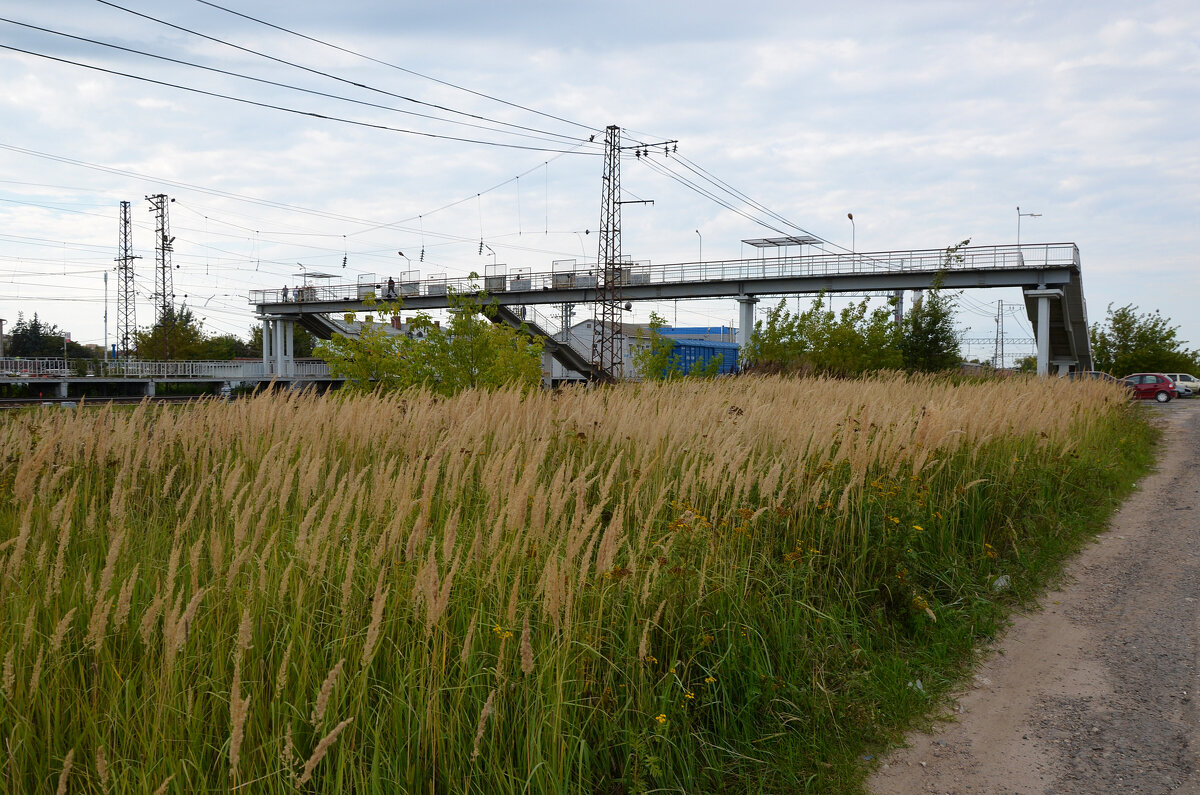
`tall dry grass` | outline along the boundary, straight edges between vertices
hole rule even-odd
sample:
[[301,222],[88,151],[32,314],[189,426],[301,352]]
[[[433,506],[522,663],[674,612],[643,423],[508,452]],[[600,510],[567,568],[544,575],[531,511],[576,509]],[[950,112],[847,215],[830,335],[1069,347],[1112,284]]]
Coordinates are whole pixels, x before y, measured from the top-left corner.
[[937,616],[936,576],[921,580],[921,556],[948,555],[987,569],[1013,529],[989,512],[1006,505],[1029,471],[1044,472],[1089,448],[1124,409],[1124,396],[1100,384],[1026,380],[967,384],[896,376],[856,381],[748,379],[522,394],[471,392],[448,400],[417,392],[393,397],[269,395],[230,404],[82,408],[4,416],[0,437],[0,651],[3,655],[0,782],[13,793],[55,779],[104,791],[279,789],[313,785],[329,791],[577,791],[609,785],[687,787],[723,768],[752,772],[773,764],[752,754],[755,737],[783,732],[802,710],[782,693],[831,694],[825,645],[839,620],[923,603]]

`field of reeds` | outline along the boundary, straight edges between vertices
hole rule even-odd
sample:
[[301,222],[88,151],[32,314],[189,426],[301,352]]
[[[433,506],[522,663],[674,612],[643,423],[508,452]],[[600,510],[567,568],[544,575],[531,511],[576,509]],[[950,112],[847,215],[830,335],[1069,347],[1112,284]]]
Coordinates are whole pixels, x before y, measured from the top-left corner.
[[1117,388],[1058,379],[971,383],[894,376],[860,381],[746,379],[556,392],[334,397],[266,395],[226,404],[46,409],[0,416],[0,792],[381,792],[566,793],[835,791],[858,787],[863,758],[930,707],[1002,621],[1006,604],[1025,597],[1107,514],[1141,469],[1152,432]]

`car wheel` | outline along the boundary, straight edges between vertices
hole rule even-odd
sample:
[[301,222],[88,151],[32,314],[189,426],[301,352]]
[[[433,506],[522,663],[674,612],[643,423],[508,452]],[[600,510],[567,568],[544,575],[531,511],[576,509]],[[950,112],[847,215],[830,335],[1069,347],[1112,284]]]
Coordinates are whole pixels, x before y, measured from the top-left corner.
[[1169,393],[1165,391],[1158,391],[1155,396],[1155,400],[1160,403],[1166,403],[1170,401],[1171,397]]

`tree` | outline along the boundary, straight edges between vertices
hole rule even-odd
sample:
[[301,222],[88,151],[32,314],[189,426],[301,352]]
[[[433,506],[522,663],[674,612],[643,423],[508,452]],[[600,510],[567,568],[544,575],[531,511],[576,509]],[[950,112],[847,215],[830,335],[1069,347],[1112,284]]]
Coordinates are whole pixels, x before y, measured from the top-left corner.
[[202,328],[196,320],[192,312],[185,305],[177,309],[171,306],[151,328],[140,330],[135,333],[135,346],[138,358],[145,360],[193,360],[205,358],[204,342],[206,338]]
[[5,355],[22,358],[38,358],[63,357],[64,353],[69,358],[94,358],[93,352],[83,346],[65,339],[67,334],[59,329],[55,325],[41,322],[36,312],[31,320],[26,320],[23,313],[18,313],[18,318],[7,337],[8,341],[5,346]]
[[[293,326],[293,355],[297,358],[307,358],[315,355],[314,351],[317,343],[316,337],[306,330],[297,326]],[[260,323],[250,328],[249,340],[245,345],[245,349],[249,352],[240,355],[252,356],[261,355],[262,346],[263,328]]]
[[719,375],[724,359],[723,354],[717,354],[706,361],[696,360],[689,369],[685,370],[680,357],[676,352],[676,341],[662,334],[660,330],[666,326],[666,319],[652,311],[648,333],[639,332],[637,340],[631,350],[631,358],[638,376],[643,380],[650,381],[669,380],[686,377],[697,378],[713,378]]
[[259,340],[259,345],[254,347],[234,334],[227,334],[208,337],[201,342],[200,358],[208,360],[223,360],[261,356],[261,329],[260,327]]
[[644,380],[666,380],[683,375],[679,356],[674,353],[674,341],[661,334],[660,330],[666,326],[666,320],[652,311],[650,318],[649,330],[647,334],[638,333],[638,343],[632,347],[631,358],[637,374]]
[[[421,313],[408,323],[410,335],[390,333],[383,324],[367,320],[357,338],[338,335],[317,345],[316,354],[327,362],[333,375],[345,379],[347,388],[362,390],[399,390],[421,385],[445,396],[472,388],[496,388],[512,384],[530,387],[540,383],[542,343],[526,333],[489,320],[485,295],[481,298],[450,295],[451,320],[447,326],[439,326],[428,315]],[[378,308],[383,316],[397,312],[398,306],[384,305]]]
[[1172,326],[1169,320],[1158,312],[1139,314],[1132,304],[1115,309],[1109,304],[1103,324],[1094,324],[1090,330],[1093,361],[1096,369],[1119,376],[1137,372],[1185,372],[1196,369],[1200,363],[1200,352],[1184,348],[1182,341],[1177,338],[1178,327]]
[[899,368],[901,364],[897,335],[890,307],[877,307],[869,312],[867,299],[844,307],[840,313],[828,308],[823,294],[804,312],[793,314],[788,312],[784,300],[768,311],[765,321],[759,321],[744,356],[752,369],[773,372],[815,372],[839,375],[852,375],[875,370]]
[[[942,288],[944,277],[939,274],[931,288],[919,299],[905,316],[901,325],[899,346],[905,368],[911,372],[937,372],[956,368],[961,360],[958,335],[954,328],[954,311],[956,306],[957,294],[946,294]],[[942,268],[947,269],[964,258],[959,249],[968,245],[971,241],[967,239],[946,249]]]

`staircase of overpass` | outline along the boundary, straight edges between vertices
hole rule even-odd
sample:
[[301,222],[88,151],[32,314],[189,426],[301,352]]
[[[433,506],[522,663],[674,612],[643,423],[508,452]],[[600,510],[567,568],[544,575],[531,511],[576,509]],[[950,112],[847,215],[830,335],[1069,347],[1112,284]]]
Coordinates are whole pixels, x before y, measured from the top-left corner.
[[[1038,370],[1044,375],[1052,365],[1060,369],[1092,370],[1079,251],[1074,243],[1031,244],[849,253],[812,252],[788,256],[654,265],[630,261],[617,270],[623,301],[717,298],[737,299],[741,307],[739,342],[746,343],[752,327],[753,305],[762,297],[932,289],[936,284],[948,289],[1021,287],[1038,346]],[[547,348],[563,365],[594,378],[606,377],[591,366],[590,355],[558,340],[561,333],[531,308],[540,304],[593,303],[603,298],[602,270],[591,264],[567,261],[542,274],[523,269],[477,278],[448,279],[442,276],[419,280],[410,273],[392,282],[395,296],[388,295],[388,277],[360,279],[358,283],[304,286],[296,300],[286,300],[282,290],[253,290],[248,298],[263,319],[296,322],[323,338],[346,331],[331,316],[371,310],[379,300],[397,299],[407,311],[447,308],[452,294],[485,294],[499,309],[499,320],[515,324],[517,320],[546,340]]]

